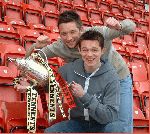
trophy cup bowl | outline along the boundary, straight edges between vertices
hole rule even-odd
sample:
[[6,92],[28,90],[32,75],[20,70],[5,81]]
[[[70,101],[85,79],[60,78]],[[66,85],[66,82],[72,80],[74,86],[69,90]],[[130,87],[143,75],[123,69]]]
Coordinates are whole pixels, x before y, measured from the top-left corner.
[[15,58],[17,59],[11,58],[7,58],[11,61],[15,63],[17,67],[20,71],[20,75],[23,77],[24,77],[33,82],[35,82],[36,81],[38,86],[45,86],[48,81],[49,76],[48,71],[42,64],[33,59],[29,57],[30,58]]

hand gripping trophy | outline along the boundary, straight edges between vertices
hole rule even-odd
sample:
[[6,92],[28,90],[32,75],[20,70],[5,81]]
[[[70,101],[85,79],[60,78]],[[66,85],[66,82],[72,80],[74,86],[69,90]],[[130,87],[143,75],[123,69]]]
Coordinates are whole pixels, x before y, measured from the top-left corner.
[[[10,61],[15,62],[15,63],[20,71],[20,76],[23,77],[27,78],[32,84],[29,84],[31,85],[27,87],[27,130],[28,128],[29,132],[34,133],[36,132],[36,128],[37,108],[37,101],[38,93],[36,89],[39,87],[44,87],[48,82],[49,92],[49,96],[48,109],[47,109],[49,117],[49,121],[56,119],[56,104],[57,102],[63,117],[67,117],[66,116],[63,109],[60,94],[62,94],[67,102],[67,103],[70,109],[76,106],[68,85],[65,80],[61,77],[61,75],[57,73],[57,79],[55,76],[53,70],[49,67],[47,58],[45,54],[40,50],[44,55],[45,55],[46,59],[43,59],[39,53],[32,53],[31,56],[25,59],[25,58],[19,59],[21,58],[17,58],[15,59],[9,58]],[[19,77],[14,79],[14,84],[19,83],[20,80]]]

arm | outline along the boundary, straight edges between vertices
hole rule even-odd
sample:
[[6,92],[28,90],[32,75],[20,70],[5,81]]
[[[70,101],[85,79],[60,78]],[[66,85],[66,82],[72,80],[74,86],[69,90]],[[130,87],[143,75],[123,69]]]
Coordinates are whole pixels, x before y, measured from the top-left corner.
[[38,37],[36,43],[33,44],[26,52],[25,58],[29,57],[34,50],[35,49],[40,49],[44,47],[48,44],[50,44],[50,40],[48,36],[42,35]]
[[118,117],[119,106],[120,98],[120,94],[119,90],[120,88],[120,84],[118,80],[114,80],[113,82],[106,87],[106,91],[104,96],[102,100],[102,102],[98,101],[97,97],[94,96],[87,93],[82,97],[80,99],[84,106],[84,108],[88,109],[89,111],[90,116],[94,119],[101,124],[105,124],[109,122],[111,122],[117,119]]
[[128,19],[126,19],[120,22],[115,19],[111,17],[112,18],[108,18],[105,23],[106,23],[106,26],[95,26],[89,29],[91,29],[96,30],[103,34],[103,35],[106,41],[107,40],[111,40],[120,36],[124,35],[129,34],[135,30],[136,24],[132,21]]

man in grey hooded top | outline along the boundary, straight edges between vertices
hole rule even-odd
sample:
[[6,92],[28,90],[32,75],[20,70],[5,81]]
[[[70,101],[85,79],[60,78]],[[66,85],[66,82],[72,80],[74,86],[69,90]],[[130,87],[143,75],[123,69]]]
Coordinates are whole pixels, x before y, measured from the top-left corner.
[[119,119],[118,118],[120,97],[120,85],[118,76],[115,69],[113,67],[107,60],[103,60],[101,57],[104,51],[105,51],[104,46],[104,39],[102,35],[98,32],[93,30],[90,30],[81,35],[78,42],[79,53],[81,54],[82,59],[78,59],[73,62],[67,64],[62,67],[60,67],[59,71],[64,79],[70,84],[72,81],[71,87],[72,93],[75,99],[77,107],[70,110],[70,120],[69,120],[54,124],[45,130],[46,133],[57,132],[68,132],[72,133],[73,132],[77,133],[86,132],[104,132],[105,126],[109,123]]

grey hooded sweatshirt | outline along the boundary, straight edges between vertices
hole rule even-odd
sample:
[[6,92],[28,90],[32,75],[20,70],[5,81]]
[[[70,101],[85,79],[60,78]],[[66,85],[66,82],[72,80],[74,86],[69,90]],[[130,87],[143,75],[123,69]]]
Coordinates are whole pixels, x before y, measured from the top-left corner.
[[[79,84],[84,88],[85,93],[83,97],[79,98],[75,98],[75,101],[77,105],[78,106],[70,111],[70,115],[71,119],[77,119],[84,118],[84,109],[88,109],[89,117],[101,124],[106,124],[115,120],[118,118],[119,104],[120,104],[119,99],[120,101],[120,85],[118,76],[115,69],[110,65],[108,61],[104,62],[102,60],[102,64],[98,71],[91,77],[89,78],[83,67],[83,63],[82,59],[79,59],[75,61],[67,64],[60,68],[59,71],[64,79],[69,83],[73,81],[74,81]],[[86,88],[87,90],[86,92],[85,90]]]

